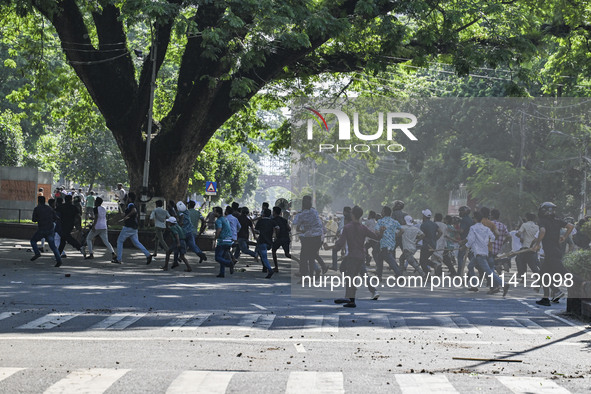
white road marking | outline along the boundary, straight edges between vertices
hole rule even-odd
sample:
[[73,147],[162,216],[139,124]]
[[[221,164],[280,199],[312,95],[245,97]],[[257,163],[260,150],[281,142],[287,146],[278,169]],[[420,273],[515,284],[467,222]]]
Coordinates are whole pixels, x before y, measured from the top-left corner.
[[14,311],[16,312],[6,312],[0,313],[0,320],[2,320],[10,317],[20,313],[19,311]]
[[343,394],[344,392],[343,374],[339,372],[291,372],[288,379],[285,394]]
[[551,332],[550,332],[534,322],[529,319],[523,318],[500,318],[499,320],[506,322],[511,330],[516,333],[524,335],[545,335],[543,336],[551,335]]
[[546,310],[545,313],[553,318],[578,329],[586,334],[591,335],[591,331],[583,326],[575,323],[559,316],[557,316],[554,314],[560,311],[552,309],[550,310]]
[[496,376],[497,380],[499,381],[514,393],[519,394],[569,394],[569,391],[557,385],[556,383],[546,379],[534,377],[525,377],[521,376],[517,377],[509,376]]
[[380,331],[388,330],[388,331],[392,329],[392,326],[389,319],[387,314],[372,314],[368,316],[368,320],[375,324],[376,328],[378,326]]
[[56,327],[63,323],[76,317],[82,314],[82,312],[75,312],[71,313],[51,313],[44,316],[26,324],[20,326],[16,329],[29,329],[42,330],[51,329]]
[[[451,317],[445,316],[436,316],[435,318],[443,327],[444,331],[453,334],[464,334],[468,333],[473,334],[478,334],[482,333],[478,329],[468,322],[465,318],[457,317],[455,321]],[[461,327],[457,324],[459,323],[463,326]]]
[[552,335],[552,333],[533,321],[529,319],[525,318],[516,318],[517,321],[524,326],[531,330],[536,334],[545,335]]
[[24,370],[24,368],[0,368],[0,381],[1,381],[22,370]]
[[294,346],[297,352],[300,353],[306,353],[306,350],[304,346],[300,343],[295,343]]
[[47,389],[44,393],[47,394],[101,394],[120,378],[130,370],[124,369],[106,369],[96,368],[90,369],[78,370],[71,373],[65,378],[59,381]]
[[322,316],[306,316],[304,325],[303,329],[306,330],[316,332],[321,332],[322,330],[323,318]]
[[253,303],[249,304],[252,305],[258,309],[262,310],[266,310],[268,309],[260,305]]
[[131,314],[125,317],[119,321],[112,325],[107,328],[109,330],[122,330],[128,327],[139,320],[147,314],[145,313],[138,313],[134,314]]
[[[225,335],[213,337],[167,336],[160,336],[152,337],[148,336],[138,337],[129,337],[105,336],[101,337],[68,335],[53,336],[49,335],[38,336],[22,335],[12,335],[0,334],[0,341],[36,341],[40,342],[49,341],[59,341],[70,342],[74,341],[85,342],[139,342],[143,341],[176,342],[209,342],[232,343],[258,343],[269,344],[269,337],[259,338],[250,337],[236,338],[231,338]],[[273,338],[272,342],[283,343],[306,342],[309,343],[326,343],[327,338]],[[489,346],[506,345],[507,341],[466,341],[462,340],[461,343],[466,344],[481,345],[485,344]],[[354,344],[359,342],[359,339],[349,338],[331,338],[329,342],[333,343]],[[585,344],[573,342],[558,342],[553,346],[585,347]],[[526,345],[531,345],[531,340],[524,340],[516,338],[511,342]],[[432,343],[433,339],[424,339],[418,338],[413,340],[418,343]],[[384,343],[382,339],[377,340],[365,339],[363,343],[372,343],[377,344]],[[458,343],[454,340],[440,341],[443,343]]]
[[129,316],[129,313],[113,313],[115,314],[109,316],[103,320],[90,327],[91,330],[98,329],[96,330],[102,329],[106,329],[117,323],[122,320],[128,316]]
[[464,330],[465,333],[472,334],[482,334],[482,332],[472,324],[465,318],[460,316],[461,317],[456,317],[454,320],[458,326],[459,327]]
[[208,320],[211,315],[211,313],[199,313],[192,319],[183,326],[183,329],[192,329],[194,330],[201,326],[204,322]]
[[234,372],[202,371],[183,371],[172,383],[167,390],[165,394],[185,394],[210,393],[212,394],[225,393]]
[[338,332],[339,315],[313,315],[311,316],[305,316],[304,330],[315,332]]
[[410,332],[410,331],[403,316],[396,316],[394,317],[389,317],[390,324],[392,324],[392,328],[397,330],[398,331],[405,331]]
[[194,330],[201,326],[211,315],[211,313],[202,313],[198,314],[182,314],[177,316],[177,317],[161,328],[165,330],[170,330],[172,331],[181,329],[186,330]]
[[403,394],[422,394],[426,393],[445,394],[454,394],[458,392],[449,381],[445,375],[439,374],[432,375],[426,374],[396,374],[395,377],[398,384]]
[[249,330],[253,329],[268,330],[274,321],[276,315],[266,314],[267,315],[259,314],[251,314],[244,316],[238,324],[237,330]]

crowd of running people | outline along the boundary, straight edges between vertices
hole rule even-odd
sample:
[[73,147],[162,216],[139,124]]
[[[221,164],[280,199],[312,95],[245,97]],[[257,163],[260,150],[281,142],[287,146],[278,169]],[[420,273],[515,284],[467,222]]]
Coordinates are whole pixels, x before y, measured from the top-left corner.
[[[458,217],[438,213],[434,214],[428,209],[422,210],[420,219],[416,220],[404,212],[404,203],[399,200],[394,202],[393,207],[383,206],[379,215],[371,210],[364,221],[361,207],[344,207],[342,216],[335,227],[334,220],[323,221],[312,206],[312,198],[306,195],[302,202],[302,211],[294,217],[294,221],[301,244],[300,271],[301,276],[318,275],[325,273],[330,269],[343,271],[348,278],[365,274],[372,258],[375,262],[375,274],[381,281],[385,261],[395,276],[402,276],[409,265],[425,280],[442,275],[445,266],[449,276],[464,276],[464,270],[467,266],[467,278],[476,276],[476,271],[489,282],[488,294],[507,293],[511,284],[499,277],[503,270],[509,271],[514,255],[517,268],[516,279],[524,281],[528,266],[534,274],[552,278],[556,275],[566,276],[567,272],[562,263],[565,247],[576,236],[578,247],[589,248],[590,239],[582,232],[576,233],[575,225],[557,217],[556,206],[550,202],[541,203],[537,214],[527,213],[519,228],[511,231],[500,221],[500,210],[482,207],[474,212],[467,206],[461,206]],[[536,304],[548,306],[565,295],[553,281],[542,281],[543,296]],[[356,287],[349,280],[344,297],[334,301],[347,307],[355,307]],[[332,264],[328,266],[318,254],[324,243],[324,249],[332,249]],[[336,243],[330,247],[323,240],[325,235],[335,233]],[[373,298],[380,297],[375,287],[368,286]],[[478,286],[467,285],[468,291],[479,291]],[[576,225],[579,229],[589,218],[584,218]],[[345,255],[339,268],[339,251]],[[401,253],[397,259],[396,252],[397,248]],[[418,251],[419,261],[414,257]]]
[[[227,268],[231,275],[241,255],[249,256],[261,264],[267,279],[279,271],[277,252],[282,248],[286,257],[299,263],[300,277],[325,275],[329,269],[341,271],[350,277],[367,274],[372,260],[376,262],[374,274],[381,281],[385,261],[395,277],[404,275],[410,265],[424,280],[446,273],[451,276],[463,276],[466,267],[468,277],[483,276],[490,280],[488,294],[507,293],[510,287],[498,275],[509,268],[514,254],[518,278],[522,278],[528,267],[535,274],[565,274],[562,258],[565,246],[576,232],[574,225],[556,217],[556,206],[548,201],[539,207],[538,214],[528,213],[519,228],[511,231],[501,222],[499,210],[483,207],[474,212],[464,205],[459,210],[459,216],[444,215],[424,209],[416,219],[405,213],[403,201],[396,200],[392,207],[383,206],[379,214],[370,210],[364,220],[361,207],[344,207],[341,217],[323,219],[312,206],[312,196],[303,196],[301,211],[290,215],[285,206],[271,208],[267,202],[253,215],[249,209],[235,202],[225,208],[215,206],[205,218],[194,201],[165,202],[159,200],[149,216],[155,230],[154,252],[150,253],[138,240],[139,211],[135,204],[135,192],[119,193],[122,228],[118,236],[116,249],[108,242],[107,217],[102,198],[91,193],[82,201],[82,190],[69,193],[59,189],[47,204],[43,195],[38,195],[38,204],[33,213],[33,221],[38,223],[38,230],[31,240],[34,261],[41,256],[37,241],[47,242],[54,254],[57,267],[61,266],[65,247],[68,242],[87,259],[93,259],[93,240],[99,236],[114,262],[121,265],[124,241],[128,239],[146,256],[146,264],[150,264],[160,248],[165,254],[164,270],[177,267],[181,261],[187,271],[193,270],[185,254],[193,251],[201,262],[208,259],[197,245],[197,239],[210,225],[215,231],[215,261],[219,263],[218,277],[224,277]],[[537,304],[549,306],[551,301],[557,302],[564,294],[557,286],[544,286],[544,296]],[[74,228],[80,228],[83,213],[91,222],[81,241],[72,235]],[[347,286],[345,298],[336,301],[350,307],[355,307],[355,286]],[[300,243],[301,251],[298,259],[289,252],[292,239]],[[331,261],[327,264],[319,253],[323,245],[325,250],[331,250]],[[578,238],[580,247],[589,247],[589,238],[581,240],[582,231]],[[375,288],[370,288],[374,300],[379,296]],[[477,286],[467,286],[469,291],[479,291]],[[267,255],[270,250],[273,267]]]

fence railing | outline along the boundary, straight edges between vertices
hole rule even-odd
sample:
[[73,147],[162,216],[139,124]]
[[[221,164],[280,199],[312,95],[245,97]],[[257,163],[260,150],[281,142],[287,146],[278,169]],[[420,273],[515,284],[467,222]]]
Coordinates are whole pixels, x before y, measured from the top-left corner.
[[0,208],[0,219],[3,220],[18,221],[16,222],[20,223],[25,220],[31,221],[33,209],[25,208]]

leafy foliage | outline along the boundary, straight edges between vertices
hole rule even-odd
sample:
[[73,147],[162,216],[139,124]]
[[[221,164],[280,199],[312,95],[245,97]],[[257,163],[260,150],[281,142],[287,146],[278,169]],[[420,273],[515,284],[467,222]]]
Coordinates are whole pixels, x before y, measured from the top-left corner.
[[564,265],[567,269],[567,270],[580,277],[581,280],[587,281],[591,281],[591,264],[589,263],[591,260],[591,250],[581,250],[583,249],[568,254],[563,258]]
[[22,163],[24,154],[23,137],[19,117],[9,110],[6,110],[0,114],[0,165],[5,166],[18,166]]

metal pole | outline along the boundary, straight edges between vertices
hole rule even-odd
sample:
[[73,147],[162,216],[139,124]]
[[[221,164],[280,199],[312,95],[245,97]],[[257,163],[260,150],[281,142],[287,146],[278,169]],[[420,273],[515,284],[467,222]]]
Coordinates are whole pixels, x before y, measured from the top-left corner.
[[157,29],[152,38],[152,44],[151,57],[152,67],[149,104],[146,144],[146,149],[144,165],[142,188],[142,199],[140,217],[142,224],[145,222],[146,214],[146,201],[147,201],[150,160],[151,140],[153,117],[153,106],[155,86],[156,74],[157,43]]
[[582,193],[581,216],[579,219],[585,218],[587,214],[586,210],[587,204],[587,164],[586,159],[588,155],[587,139],[585,139],[585,150],[581,158],[581,162],[583,166],[583,170]]
[[317,208],[316,199],[316,172],[317,166],[315,161],[313,164],[313,175],[312,184],[313,182],[312,189],[312,206],[315,208]]

